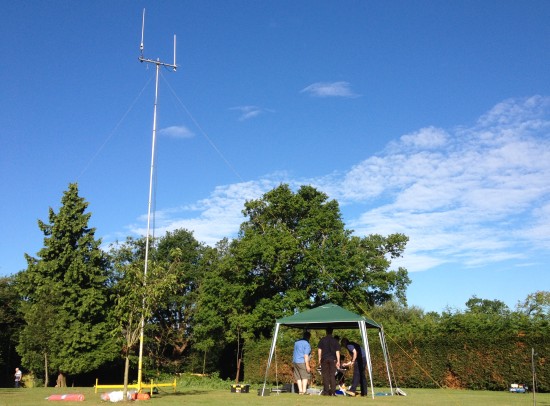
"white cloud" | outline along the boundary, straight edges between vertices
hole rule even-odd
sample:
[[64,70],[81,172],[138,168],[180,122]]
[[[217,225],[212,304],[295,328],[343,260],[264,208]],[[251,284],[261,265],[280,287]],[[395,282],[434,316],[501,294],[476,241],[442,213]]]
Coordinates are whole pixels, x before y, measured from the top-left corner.
[[519,104],[516,99],[509,99],[497,104],[488,112],[480,117],[478,124],[483,127],[489,126],[492,127],[499,127],[512,125],[521,127],[522,123],[528,123],[531,127],[538,122],[548,127],[548,121],[542,117],[548,113],[548,109],[550,105],[550,98],[537,95],[525,99]]
[[345,97],[349,98],[358,97],[359,95],[355,94],[352,90],[349,83],[345,81],[340,81],[336,82],[317,82],[310,85],[300,91],[302,93],[307,93],[313,96],[318,97]]
[[412,147],[428,149],[442,147],[447,141],[448,134],[444,130],[433,127],[428,127],[411,134],[405,135],[400,138],[400,142],[404,145],[408,145]]
[[[339,198],[349,205],[369,204],[352,223],[358,234],[402,232],[412,238],[405,254],[415,258],[427,255],[434,260],[459,262],[469,267],[511,259],[526,258],[533,248],[549,247],[550,209],[541,205],[550,199],[550,118],[549,98],[535,98],[503,102],[481,118],[473,128],[459,128],[446,132],[430,128],[402,137],[385,151],[354,166],[344,178]],[[410,270],[419,263],[415,260],[411,265]]]
[[159,130],[159,134],[165,136],[173,138],[190,138],[194,137],[195,134],[186,127],[184,126],[171,126]]
[[229,110],[236,110],[241,112],[241,115],[239,117],[239,121],[244,121],[258,116],[266,112],[274,112],[273,110],[269,109],[262,108],[257,106],[249,105],[245,105],[247,106],[239,106],[233,107]]
[[[506,100],[482,116],[474,126],[442,130],[430,127],[402,136],[380,153],[354,165],[345,173],[334,173],[314,179],[289,179],[287,174],[279,174],[255,181],[217,187],[208,197],[191,206],[157,212],[157,235],[178,228],[192,229],[198,240],[212,245],[224,237],[234,237],[244,219],[241,212],[247,199],[256,199],[283,181],[294,187],[300,184],[311,184],[338,200],[342,206],[346,223],[357,235],[403,233],[410,237],[404,257],[395,262],[415,272],[448,263],[473,267],[510,260],[525,262],[533,260],[541,250],[547,254],[550,249],[550,117],[550,98],[537,97],[520,100]],[[136,233],[144,235],[143,227],[133,229]]]
[[[184,228],[193,231],[196,239],[209,245],[213,245],[225,237],[232,238],[236,237],[240,224],[245,220],[241,212],[246,201],[259,198],[267,191],[277,186],[279,182],[266,179],[255,182],[246,182],[216,187],[209,197],[201,200],[192,205],[160,210],[155,213],[155,221],[156,225],[155,234],[162,237],[166,232]],[[146,235],[146,230],[143,224],[147,218],[142,218],[139,226],[135,225],[131,227],[131,232],[138,235]]]

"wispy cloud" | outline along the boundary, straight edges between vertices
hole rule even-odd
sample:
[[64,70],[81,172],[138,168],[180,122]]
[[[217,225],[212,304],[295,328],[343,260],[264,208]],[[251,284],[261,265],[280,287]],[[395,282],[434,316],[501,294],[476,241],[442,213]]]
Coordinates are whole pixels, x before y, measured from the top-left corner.
[[240,112],[239,121],[244,121],[258,116],[264,113],[269,112],[274,112],[273,110],[251,105],[245,106],[239,106],[233,107],[229,110],[235,110]]
[[359,95],[353,92],[349,83],[345,81],[338,81],[336,82],[317,82],[310,85],[300,91],[302,93],[306,93],[312,96],[317,97],[343,97],[350,98],[359,97]]
[[173,138],[190,138],[194,137],[195,134],[186,127],[184,126],[171,126],[159,130],[159,134],[163,136],[165,136]]
[[[180,229],[185,229],[193,231],[196,238],[200,241],[212,246],[225,237],[232,238],[236,237],[240,224],[245,220],[241,212],[247,200],[256,199],[282,182],[273,179],[265,179],[257,181],[245,182],[217,187],[208,197],[190,205],[160,210],[155,213],[156,235],[160,236],[169,231]],[[146,230],[144,226],[147,217],[141,217],[139,225],[130,225],[130,231],[138,235],[146,235]]]
[[[525,99],[504,101],[482,116],[474,125],[445,129],[427,127],[401,137],[387,146],[383,151],[356,164],[343,174],[322,175],[314,179],[290,179],[283,174],[253,181],[218,187],[206,198],[189,207],[160,211],[159,236],[164,231],[182,227],[193,230],[198,240],[212,244],[224,237],[234,237],[243,219],[241,211],[246,200],[257,198],[283,181],[296,188],[299,184],[312,184],[340,202],[347,226],[355,230],[356,235],[403,233],[411,237],[404,257],[397,262],[412,271],[424,270],[446,263],[472,267],[509,260],[530,262],[541,253],[550,254],[550,127],[550,98],[536,96]],[[133,229],[137,234],[145,234],[142,227]]]
[[[515,258],[527,258],[531,248],[550,250],[550,217],[546,203],[550,200],[550,117],[549,98],[533,97],[525,100],[508,100],[497,105],[470,128],[463,127],[450,130],[427,128],[402,137],[383,152],[356,165],[345,175],[339,189],[339,199],[351,205],[363,204],[368,207],[349,224],[360,234],[402,232],[412,238],[406,253],[429,258],[434,262],[457,262],[472,266]],[[417,264],[419,270],[431,267],[431,262],[427,260]]]

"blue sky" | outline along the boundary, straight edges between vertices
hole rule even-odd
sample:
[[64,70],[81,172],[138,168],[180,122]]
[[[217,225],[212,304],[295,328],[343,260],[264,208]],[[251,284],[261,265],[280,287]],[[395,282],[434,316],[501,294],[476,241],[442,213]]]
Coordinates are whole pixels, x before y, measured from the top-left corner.
[[177,228],[191,229],[198,240],[209,244],[234,235],[243,219],[241,212],[245,199],[254,199],[284,181],[295,187],[309,183],[339,201],[346,225],[360,235],[402,232],[411,237],[404,258],[394,265],[407,267],[413,282],[408,291],[408,303],[428,310],[461,309],[471,296],[502,300],[512,308],[531,292],[549,289],[550,217],[550,2],[546,1],[258,1],[103,1],[85,2],[55,1],[3,1],[0,16],[2,97],[0,101],[0,169],[3,177],[0,207],[4,216],[0,241],[0,275],[10,275],[25,268],[24,252],[34,256],[44,242],[36,220],[48,220],[49,206],[57,210],[69,182],[78,182],[81,195],[90,203],[91,224],[105,244],[145,233],[149,183],[155,67],[138,62],[142,9],[146,8],[144,57],[172,62],[173,34],[177,34],[177,73],[161,69],[158,119],[155,235]]

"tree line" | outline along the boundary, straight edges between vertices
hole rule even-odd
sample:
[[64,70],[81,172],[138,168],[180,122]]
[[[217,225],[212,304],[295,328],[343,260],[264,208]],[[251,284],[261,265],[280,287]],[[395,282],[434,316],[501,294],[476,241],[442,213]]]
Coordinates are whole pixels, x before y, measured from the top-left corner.
[[5,297],[1,322],[6,325],[2,338],[8,346],[2,346],[1,360],[9,377],[9,367],[19,362],[26,371],[30,371],[46,385],[59,373],[78,376],[96,372],[110,365],[118,365],[126,380],[135,380],[135,360],[141,329],[141,320],[145,320],[144,336],[145,376],[179,372],[192,368],[239,379],[243,377],[242,361],[246,342],[271,335],[273,319],[328,302],[341,303],[349,300],[374,306],[393,299],[404,301],[406,287],[410,282],[405,269],[390,270],[391,259],[402,255],[408,239],[403,235],[356,237],[343,223],[338,203],[311,186],[302,186],[295,192],[283,184],[258,199],[246,202],[243,211],[244,219],[236,239],[222,239],[214,248],[198,242],[189,230],[175,230],[157,239],[151,244],[147,276],[144,272],[145,239],[128,238],[104,250],[90,225],[91,213],[87,211],[88,203],[78,192],[78,185],[73,182],[63,194],[59,211],[49,209],[48,221],[37,221],[44,238],[44,246],[33,256],[26,254],[27,268],[12,276],[2,279],[1,294]]
[[[338,203],[309,185],[294,191],[283,183],[258,199],[246,202],[242,211],[244,218],[236,238],[220,240],[213,248],[197,242],[191,231],[181,229],[169,232],[151,242],[147,276],[144,272],[145,238],[128,238],[103,250],[90,221],[88,202],[78,194],[78,185],[73,182],[63,194],[59,211],[49,210],[48,222],[38,220],[38,227],[44,235],[44,246],[33,256],[26,254],[27,268],[14,275],[0,279],[0,295],[3,305],[0,311],[0,357],[4,386],[10,385],[14,366],[20,366],[44,385],[51,385],[51,378],[61,372],[77,385],[90,384],[90,377],[110,375],[112,381],[134,381],[142,320],[144,324],[144,379],[189,371],[206,373],[237,380],[258,380],[258,361],[264,362],[267,352],[261,352],[271,337],[275,319],[330,302],[381,321],[392,340],[388,340],[396,377],[405,386],[455,385],[461,387],[473,386],[463,379],[477,361],[451,352],[458,347],[482,353],[484,340],[495,344],[503,341],[517,349],[518,335],[525,338],[525,348],[546,341],[550,300],[547,292],[538,292],[527,298],[522,308],[512,312],[501,302],[472,298],[466,312],[427,313],[406,304],[406,289],[411,282],[405,268],[392,269],[392,260],[403,255],[408,239],[402,234],[358,236],[345,227]],[[512,368],[524,367],[526,360],[523,355],[500,379],[484,380],[485,388],[514,376]],[[430,378],[422,378],[424,368],[432,371]],[[300,332],[286,334],[290,341]],[[410,353],[418,357],[417,363],[411,362]],[[502,345],[499,355],[511,349]]]

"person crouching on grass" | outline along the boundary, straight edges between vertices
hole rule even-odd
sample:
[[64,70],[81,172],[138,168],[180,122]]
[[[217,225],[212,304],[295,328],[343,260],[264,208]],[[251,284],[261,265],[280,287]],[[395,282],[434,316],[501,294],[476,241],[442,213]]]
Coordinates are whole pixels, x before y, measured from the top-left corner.
[[351,359],[352,360],[342,366],[353,367],[353,374],[352,383],[349,390],[355,397],[355,392],[358,385],[360,385],[360,390],[361,396],[367,396],[367,384],[365,372],[366,362],[366,354],[363,350],[360,345],[354,342],[350,342],[347,338],[342,338],[341,342],[341,346],[348,349]]

